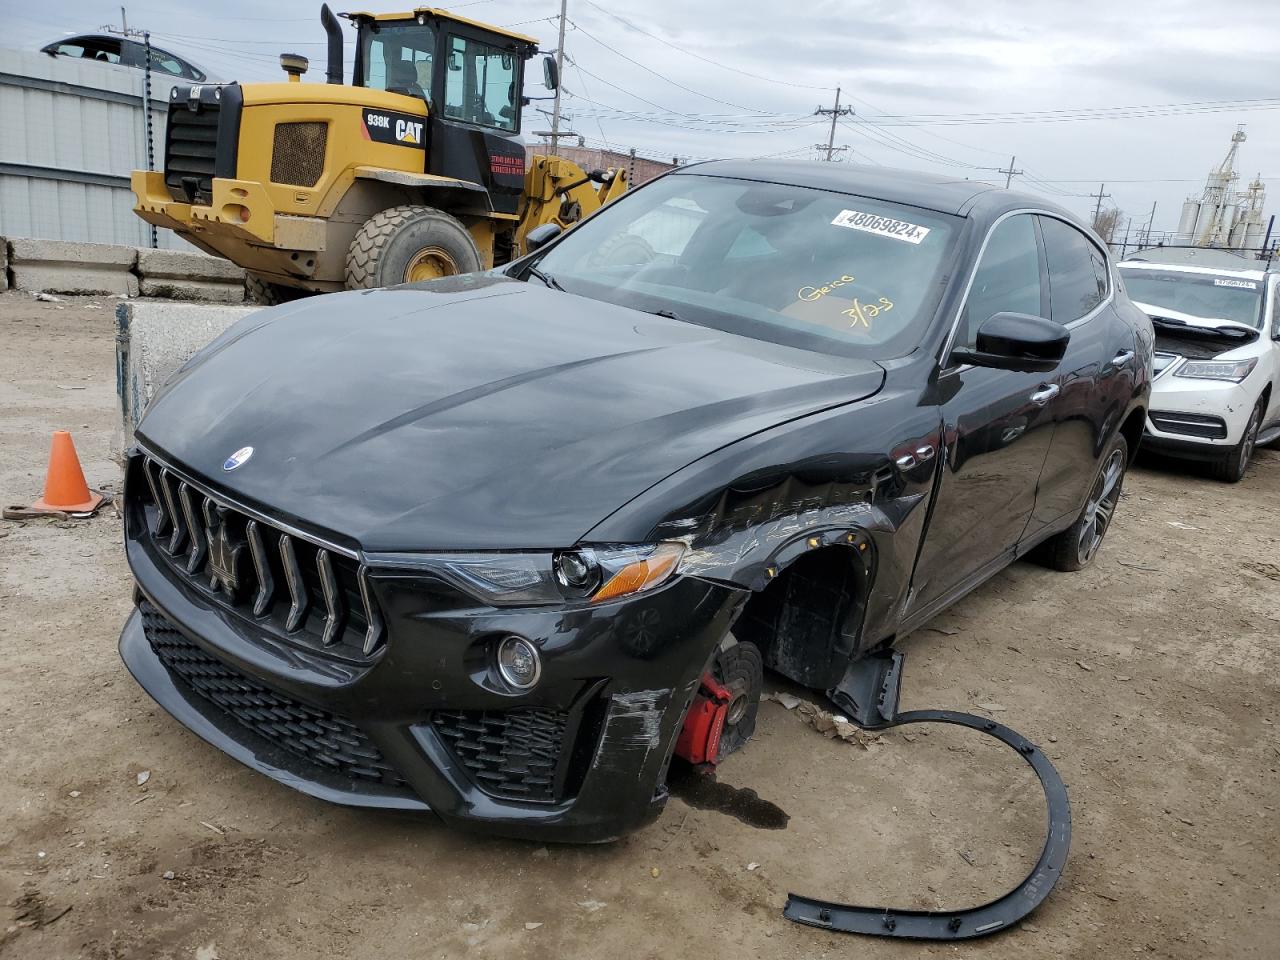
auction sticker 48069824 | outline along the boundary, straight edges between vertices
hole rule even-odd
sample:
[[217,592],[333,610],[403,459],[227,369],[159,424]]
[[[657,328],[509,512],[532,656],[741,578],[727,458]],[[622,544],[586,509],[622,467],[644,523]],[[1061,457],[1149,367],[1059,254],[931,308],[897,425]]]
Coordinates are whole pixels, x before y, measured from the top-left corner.
[[846,209],[841,211],[831,222],[835,225],[850,228],[915,244],[921,243],[930,232],[930,228],[888,217]]

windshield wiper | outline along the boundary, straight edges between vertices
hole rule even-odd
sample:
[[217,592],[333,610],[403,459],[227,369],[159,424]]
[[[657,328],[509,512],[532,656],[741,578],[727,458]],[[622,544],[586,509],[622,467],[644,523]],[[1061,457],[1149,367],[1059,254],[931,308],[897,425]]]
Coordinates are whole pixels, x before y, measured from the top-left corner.
[[1222,326],[1199,326],[1180,319],[1158,315],[1150,315],[1152,323],[1160,326],[1177,328],[1179,334],[1190,337],[1219,338],[1249,342],[1257,338],[1257,333],[1239,325],[1234,324]]
[[565,292],[565,288],[551,275],[543,272],[534,266],[530,265],[526,269],[528,273],[541,281],[545,286],[558,291]]
[[683,322],[684,318],[680,316],[673,311],[664,308],[650,311],[649,312],[657,316]]

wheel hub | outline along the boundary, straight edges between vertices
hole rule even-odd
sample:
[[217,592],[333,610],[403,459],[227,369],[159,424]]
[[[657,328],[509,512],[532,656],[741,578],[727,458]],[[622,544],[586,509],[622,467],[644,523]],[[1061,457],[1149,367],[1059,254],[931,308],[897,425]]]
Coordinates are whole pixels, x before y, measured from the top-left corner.
[[447,251],[440,247],[430,246],[418,251],[410,260],[405,269],[404,282],[418,282],[456,275],[460,272],[457,263]]

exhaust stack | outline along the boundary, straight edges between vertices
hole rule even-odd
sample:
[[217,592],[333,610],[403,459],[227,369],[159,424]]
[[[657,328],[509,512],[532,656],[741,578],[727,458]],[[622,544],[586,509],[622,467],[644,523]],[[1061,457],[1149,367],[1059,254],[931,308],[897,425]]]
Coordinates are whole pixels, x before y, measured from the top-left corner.
[[343,38],[340,23],[327,4],[322,4],[321,13],[321,21],[327,35],[328,43],[326,83],[339,85],[343,84]]

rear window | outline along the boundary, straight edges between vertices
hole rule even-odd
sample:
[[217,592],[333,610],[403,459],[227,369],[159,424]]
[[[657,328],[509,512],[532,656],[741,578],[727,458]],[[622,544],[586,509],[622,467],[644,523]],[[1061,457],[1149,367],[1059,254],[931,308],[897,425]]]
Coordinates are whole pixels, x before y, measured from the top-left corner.
[[911,352],[932,319],[961,219],[886,201],[807,188],[690,174],[667,176],[616,202],[577,227],[537,263],[538,269],[555,277],[568,291],[766,340],[844,355],[893,356]]

